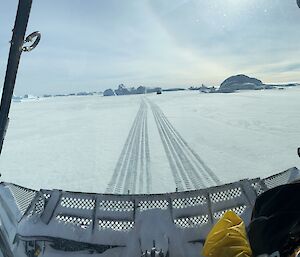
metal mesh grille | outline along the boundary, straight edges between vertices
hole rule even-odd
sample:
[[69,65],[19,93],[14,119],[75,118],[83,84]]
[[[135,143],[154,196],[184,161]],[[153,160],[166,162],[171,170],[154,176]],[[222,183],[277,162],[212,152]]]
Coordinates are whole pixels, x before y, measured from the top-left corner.
[[134,222],[132,221],[108,220],[99,220],[99,230],[110,229],[114,230],[115,231],[127,231],[133,229],[134,225]]
[[92,223],[92,220],[87,218],[78,217],[72,216],[62,215],[58,215],[57,214],[56,219],[59,223],[70,224],[72,224],[80,227],[84,229],[88,228]]
[[165,210],[167,209],[169,204],[167,200],[153,200],[151,201],[140,201],[138,205],[138,209],[139,207],[140,211],[143,211],[153,209],[160,209]]
[[285,184],[291,182],[289,181],[290,175],[290,173],[288,172],[283,172],[283,173],[272,176],[267,178],[263,180],[267,187],[269,189]]
[[41,197],[41,195],[36,199],[34,204],[28,215],[28,217],[31,217],[33,215],[38,215],[42,214],[48,201],[48,200],[51,196],[52,195],[48,193],[44,193]]
[[119,212],[132,211],[134,210],[134,203],[131,201],[101,201],[100,200],[99,205],[100,210],[107,211],[115,211]]
[[174,223],[175,225],[180,228],[189,228],[198,227],[202,225],[207,224],[209,219],[208,216],[209,215],[202,215],[198,216],[188,217],[176,219],[175,218]]
[[44,210],[45,205],[45,201],[43,197],[41,195],[36,201],[34,205],[33,210],[30,211],[30,215],[37,214],[41,214]]
[[36,191],[28,189],[11,184],[9,184],[8,187],[12,194],[19,209],[23,215],[31,203],[35,196],[36,192]]
[[235,187],[237,188],[230,189],[223,191],[221,191],[213,193],[210,194],[210,198],[213,203],[224,201],[236,198],[237,197],[241,196],[242,192],[240,187]]
[[259,182],[255,182],[250,185],[254,188],[254,189],[257,194],[258,195],[262,194],[264,191],[262,187]]
[[80,209],[86,209],[90,210],[94,209],[95,204],[95,200],[91,199],[80,198],[66,197],[62,197],[61,201],[61,205],[62,207]]
[[226,211],[231,210],[234,212],[238,215],[239,215],[239,216],[243,214],[247,207],[246,205],[243,205],[239,206],[232,208],[217,212],[216,211],[213,215],[215,219],[219,219],[224,215]]
[[178,208],[176,209],[182,208],[186,208],[196,206],[203,205],[207,203],[207,200],[205,196],[198,196],[196,197],[182,198],[178,198],[173,200],[172,203],[173,208]]
[[45,193],[43,194],[46,200],[48,200],[51,196],[51,194],[47,193]]

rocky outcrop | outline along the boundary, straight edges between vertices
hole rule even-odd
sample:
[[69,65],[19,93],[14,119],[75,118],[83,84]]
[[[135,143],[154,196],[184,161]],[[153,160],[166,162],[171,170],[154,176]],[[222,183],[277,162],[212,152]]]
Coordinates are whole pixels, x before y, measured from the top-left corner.
[[146,92],[146,88],[144,86],[140,86],[135,90],[136,92],[136,94],[145,94]]
[[255,79],[257,78],[252,78],[242,74],[239,75],[231,76],[221,83],[219,90],[219,92],[233,92],[237,90],[256,90],[263,89],[264,87],[264,85],[261,80]]
[[103,96],[114,96],[115,94],[113,90],[111,89],[107,89],[103,92]]
[[129,95],[130,93],[130,92],[126,87],[125,85],[121,84],[117,87],[119,88],[115,90],[115,94],[118,95]]

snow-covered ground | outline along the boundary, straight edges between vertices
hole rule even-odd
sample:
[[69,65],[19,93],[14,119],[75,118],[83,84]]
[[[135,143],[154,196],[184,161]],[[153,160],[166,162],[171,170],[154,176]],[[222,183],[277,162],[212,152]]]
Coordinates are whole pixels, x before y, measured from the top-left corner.
[[177,189],[182,190],[205,186],[233,181],[248,177],[264,177],[284,170],[293,166],[300,166],[300,159],[297,155],[297,149],[300,145],[300,88],[292,88],[285,90],[250,91],[228,94],[200,94],[196,91],[162,93],[162,95],[103,97],[98,96],[50,98],[12,104],[9,126],[0,162],[0,170],[2,174],[2,180],[12,182],[36,189],[43,188],[61,188],[67,190],[78,191],[123,193],[129,191],[138,193],[167,192]]

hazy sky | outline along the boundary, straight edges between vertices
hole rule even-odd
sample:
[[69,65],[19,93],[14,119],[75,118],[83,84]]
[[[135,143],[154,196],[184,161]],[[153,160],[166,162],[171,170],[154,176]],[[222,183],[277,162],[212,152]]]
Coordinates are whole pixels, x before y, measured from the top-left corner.
[[[219,85],[227,76],[242,73],[257,77],[265,82],[279,82],[300,81],[300,10],[296,4],[296,0],[34,0],[27,34],[39,29],[42,34],[42,39],[38,47],[32,52],[23,54],[18,76],[15,93],[20,94],[30,93],[34,94],[75,92],[82,91],[97,91],[111,87],[115,88],[120,82],[130,86],[144,85],[168,87],[198,85],[202,83],[210,85]],[[5,72],[11,34],[18,0],[2,0],[0,11],[0,73],[2,86]]]

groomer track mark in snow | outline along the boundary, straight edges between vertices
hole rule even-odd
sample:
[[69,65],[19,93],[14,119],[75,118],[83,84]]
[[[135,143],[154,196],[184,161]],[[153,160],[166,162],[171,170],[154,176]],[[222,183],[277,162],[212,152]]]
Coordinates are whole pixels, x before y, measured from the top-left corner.
[[143,99],[130,131],[123,148],[115,168],[114,172],[106,190],[106,193],[127,193],[128,191],[131,193],[150,193],[152,181],[150,171],[150,155],[148,134],[147,113],[147,105]]
[[202,160],[199,155],[195,152],[175,129],[168,120],[160,108],[155,104],[148,100],[152,110],[159,132],[170,166],[177,187],[179,191],[185,190],[198,189],[221,184],[219,179]]
[[176,186],[179,191],[203,188],[220,184],[220,180],[207,166],[199,156],[188,144],[170,123],[160,108],[155,104],[149,100],[142,99],[140,106],[125,143],[116,165],[115,169],[105,193],[123,194],[130,193],[150,193],[152,181],[150,170],[150,155],[147,114],[148,104],[151,106],[152,111],[170,167]]

